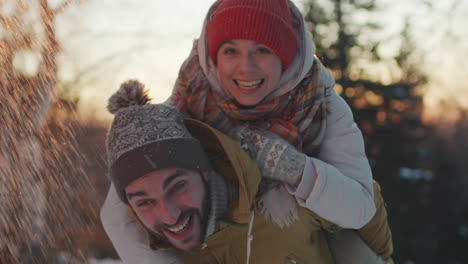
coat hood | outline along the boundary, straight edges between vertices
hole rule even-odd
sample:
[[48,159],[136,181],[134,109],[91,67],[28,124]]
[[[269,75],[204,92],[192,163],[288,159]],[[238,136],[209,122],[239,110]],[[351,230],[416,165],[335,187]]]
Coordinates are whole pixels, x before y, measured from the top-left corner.
[[[294,3],[289,0],[289,5],[292,17],[292,21],[296,36],[299,41],[299,49],[290,66],[283,72],[277,87],[263,100],[268,101],[282,95],[294,89],[303,79],[310,70],[314,62],[314,53],[315,51],[311,35],[307,30],[306,23],[301,13]],[[219,94],[227,98],[232,98],[222,87],[220,81],[214,62],[210,59],[206,34],[207,30],[207,26],[216,8],[222,0],[218,0],[210,8],[204,21],[201,34],[196,44],[196,52],[198,53],[200,66],[208,79],[213,89]]]

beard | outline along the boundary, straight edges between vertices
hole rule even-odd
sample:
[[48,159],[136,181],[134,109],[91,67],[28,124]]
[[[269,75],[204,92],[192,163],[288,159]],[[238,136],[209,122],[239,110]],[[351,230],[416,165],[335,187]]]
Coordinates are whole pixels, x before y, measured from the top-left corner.
[[191,252],[197,250],[203,243],[205,239],[208,222],[209,214],[211,209],[211,205],[210,196],[211,190],[207,180],[199,174],[202,180],[206,191],[203,200],[201,209],[193,208],[185,208],[181,213],[175,225],[179,224],[179,223],[192,215],[191,217],[198,216],[200,220],[200,224],[201,234],[198,240],[197,247],[192,249],[188,251],[182,250],[173,245],[170,241],[164,234],[161,230],[167,229],[169,226],[165,224],[160,224],[153,226],[153,229],[149,231],[152,235],[156,244],[161,246],[165,248],[169,247],[174,249],[179,252]]

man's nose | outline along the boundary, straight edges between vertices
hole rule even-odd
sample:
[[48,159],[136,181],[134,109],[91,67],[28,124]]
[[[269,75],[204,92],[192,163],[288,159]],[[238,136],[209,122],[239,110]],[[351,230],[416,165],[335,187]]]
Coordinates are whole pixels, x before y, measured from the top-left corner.
[[164,203],[160,203],[160,207],[156,210],[159,210],[159,214],[161,218],[161,222],[167,225],[172,225],[176,224],[178,219],[179,219],[181,212],[181,211],[178,206],[172,203],[168,202],[162,202]]

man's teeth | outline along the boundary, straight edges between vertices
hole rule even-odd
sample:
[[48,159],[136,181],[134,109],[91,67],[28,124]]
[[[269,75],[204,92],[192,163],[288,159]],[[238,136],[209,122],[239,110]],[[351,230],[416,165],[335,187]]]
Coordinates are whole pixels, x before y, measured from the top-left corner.
[[168,228],[167,229],[172,232],[175,233],[179,233],[186,229],[187,228],[189,221],[191,217],[187,217],[182,223],[174,227]]
[[262,83],[262,79],[260,80],[248,82],[238,80],[236,81],[240,87],[241,86],[248,88],[256,87],[257,86],[261,83]]

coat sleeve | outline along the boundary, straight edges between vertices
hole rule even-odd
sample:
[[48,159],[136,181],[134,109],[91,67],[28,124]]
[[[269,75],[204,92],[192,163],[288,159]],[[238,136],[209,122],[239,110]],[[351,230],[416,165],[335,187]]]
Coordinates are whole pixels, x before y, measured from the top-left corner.
[[128,213],[128,207],[119,199],[114,187],[111,186],[108,193],[100,213],[101,221],[105,230],[118,254],[125,264],[131,264],[167,264],[175,264],[182,263],[176,256],[174,250],[162,250],[156,251],[151,249],[148,244],[146,234],[142,227],[137,223],[131,219]]
[[334,92],[331,100],[329,113],[327,116],[325,137],[319,148],[318,157],[308,157],[301,182],[295,190],[290,190],[296,197],[300,205],[313,211],[322,217],[344,228],[358,229],[367,224],[376,212],[373,196],[373,183],[371,169],[365,154],[363,138],[361,132],[354,121],[351,110],[344,100]]

